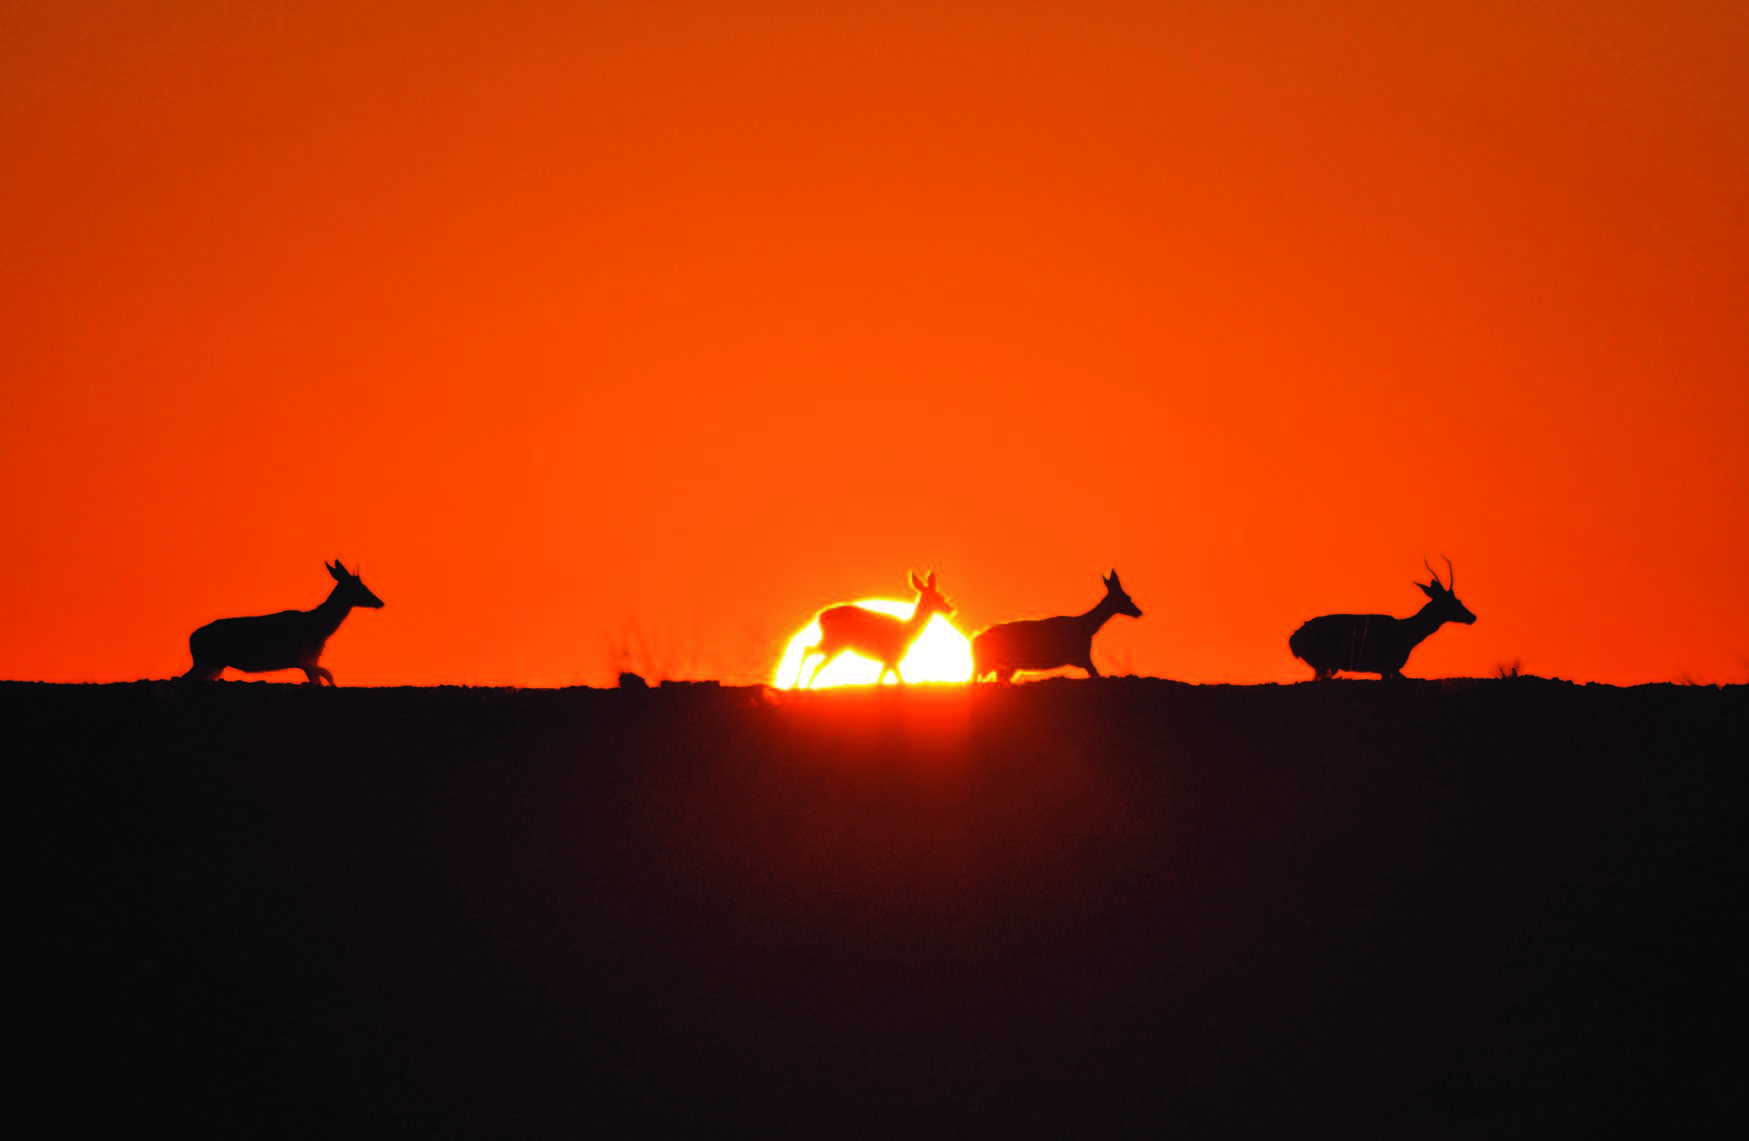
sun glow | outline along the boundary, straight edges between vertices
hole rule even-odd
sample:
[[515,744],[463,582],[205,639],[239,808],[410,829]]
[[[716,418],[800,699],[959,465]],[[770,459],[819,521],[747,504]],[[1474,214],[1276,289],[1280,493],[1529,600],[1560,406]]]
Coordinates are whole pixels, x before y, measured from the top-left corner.
[[[971,680],[972,664],[970,642],[942,613],[933,615],[899,666],[907,682],[965,682]],[[848,651],[820,671],[811,688],[874,684],[881,671],[880,663]],[[791,638],[774,676],[774,685],[779,688],[797,688],[805,679],[802,660],[805,650],[819,642],[821,632],[817,619]],[[911,616],[914,604],[889,600],[861,600],[854,605],[905,619]],[[817,656],[806,662],[810,671],[818,660]],[[897,684],[890,674],[886,684]]]

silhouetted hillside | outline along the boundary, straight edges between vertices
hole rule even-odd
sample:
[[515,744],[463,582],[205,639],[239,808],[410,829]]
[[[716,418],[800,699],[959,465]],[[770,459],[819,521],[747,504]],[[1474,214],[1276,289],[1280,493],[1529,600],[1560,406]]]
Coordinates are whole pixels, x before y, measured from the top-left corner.
[[70,1133],[114,1114],[184,1132],[489,1136],[654,1134],[751,1126],[768,1135],[1110,1134],[1551,1137],[1646,1125],[1684,1136],[1724,1106],[1728,987],[1727,770],[1749,754],[1745,689],[1585,687],[1531,679],[1204,688],[1138,679],[790,695],[702,686],[633,690],[322,689],[274,684],[0,685],[29,831],[31,980],[44,979],[27,1079]]

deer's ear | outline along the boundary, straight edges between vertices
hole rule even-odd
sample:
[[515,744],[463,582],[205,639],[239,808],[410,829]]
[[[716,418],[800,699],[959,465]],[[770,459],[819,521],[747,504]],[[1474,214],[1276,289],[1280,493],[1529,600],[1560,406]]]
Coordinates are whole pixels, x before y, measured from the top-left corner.
[[931,590],[935,589],[936,581],[936,574],[932,569],[928,574],[926,581],[928,586]]
[[925,589],[924,584],[919,578],[915,571],[910,571],[910,581],[913,588],[920,592]]

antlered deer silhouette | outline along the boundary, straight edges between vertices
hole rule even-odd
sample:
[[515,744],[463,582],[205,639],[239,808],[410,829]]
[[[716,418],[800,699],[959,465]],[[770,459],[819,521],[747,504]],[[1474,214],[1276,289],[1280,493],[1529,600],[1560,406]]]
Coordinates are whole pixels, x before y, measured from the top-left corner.
[[1116,570],[1103,579],[1107,594],[1096,606],[1084,614],[996,624],[979,633],[972,639],[973,677],[976,681],[993,672],[1000,683],[1008,683],[1017,670],[1042,671],[1075,665],[1094,678],[1101,676],[1091,659],[1091,639],[1113,615],[1120,614],[1138,618],[1143,614],[1121,586]]
[[219,619],[195,630],[188,639],[194,666],[184,675],[185,679],[209,681],[217,678],[227,666],[249,673],[296,668],[304,670],[308,684],[319,685],[324,678],[329,686],[335,685],[332,673],[317,663],[326,643],[354,607],[381,608],[385,603],[366,587],[360,578],[337,561],[326,567],[336,583],[328,598],[312,611],[287,610],[273,614]]
[[1454,596],[1455,573],[1447,557],[1448,575],[1444,584],[1424,559],[1432,581],[1426,584],[1415,583],[1430,600],[1414,615],[1405,619],[1384,615],[1333,614],[1310,619],[1288,639],[1291,652],[1315,670],[1315,680],[1326,680],[1339,671],[1379,674],[1382,679],[1401,679],[1403,667],[1414,648],[1446,622],[1473,624],[1478,618]]
[[822,655],[803,688],[810,688],[823,668],[847,650],[879,662],[883,666],[875,684],[883,683],[889,670],[903,684],[904,678],[899,666],[911,646],[921,635],[933,614],[951,615],[954,611],[945,596],[937,590],[934,570],[922,580],[912,571],[909,580],[919,595],[910,619],[901,619],[854,605],[838,605],[822,611],[817,618],[821,632],[819,643],[804,650],[800,665],[805,667],[808,657]]

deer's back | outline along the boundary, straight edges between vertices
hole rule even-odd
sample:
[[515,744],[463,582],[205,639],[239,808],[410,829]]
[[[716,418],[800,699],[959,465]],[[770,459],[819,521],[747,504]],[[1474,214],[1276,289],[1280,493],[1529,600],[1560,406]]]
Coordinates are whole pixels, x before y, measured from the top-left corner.
[[1401,668],[1412,648],[1403,636],[1400,619],[1383,614],[1335,614],[1316,617],[1306,622],[1290,636],[1289,645],[1294,655],[1314,667],[1363,672],[1390,672]]
[[307,611],[288,610],[272,614],[220,619],[199,628],[190,636],[190,650],[197,664],[227,665],[249,673],[296,667],[312,652],[319,653],[327,638],[315,636]]
[[1022,620],[994,625],[976,635],[972,642],[974,661],[981,669],[1005,666],[1028,670],[1046,670],[1082,662],[1090,652],[1091,634],[1085,623],[1072,615],[1042,619]]
[[825,649],[848,648],[889,662],[901,656],[906,646],[906,623],[895,617],[853,605],[842,605],[830,608],[820,613],[818,620],[822,634],[821,644]]

